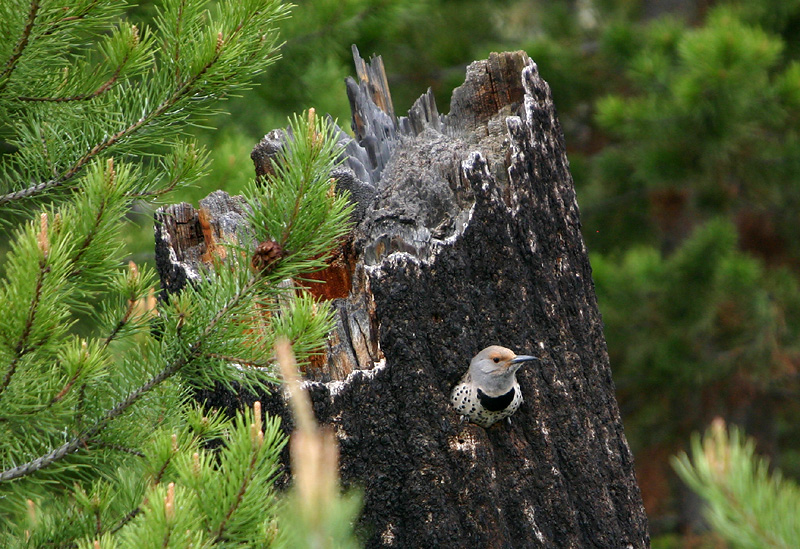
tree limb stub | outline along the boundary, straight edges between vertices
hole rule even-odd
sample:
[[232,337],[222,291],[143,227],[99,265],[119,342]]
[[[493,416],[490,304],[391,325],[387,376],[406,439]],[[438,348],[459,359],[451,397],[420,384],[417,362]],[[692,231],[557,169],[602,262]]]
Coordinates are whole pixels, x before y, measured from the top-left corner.
[[[326,362],[306,369],[306,382],[318,421],[334,426],[341,449],[341,474],[345,485],[362,487],[365,497],[362,525],[367,547],[649,547],[646,517],[616,402],[607,352],[562,133],[547,84],[524,52],[494,54],[469,66],[465,83],[454,91],[449,115],[440,115],[430,90],[413,105],[407,117],[395,117],[380,57],[367,63],[354,51],[359,81],[347,79],[355,139],[340,135],[347,152],[336,181],[356,201],[355,228],[338,255],[340,272],[330,278],[350,277],[339,293],[330,293],[338,325],[329,340]],[[494,343],[540,358],[517,373],[525,401],[509,423],[500,422],[487,429],[461,421],[449,404],[449,393],[478,351]],[[186,204],[160,209],[156,232],[164,289],[176,292],[180,280],[191,280],[190,262],[203,254],[202,232],[190,231],[199,249],[190,255],[173,219],[188,219]],[[281,415],[288,431],[293,427],[281,392],[265,395],[232,394],[218,389],[199,395],[210,405],[234,407],[260,399],[271,413]],[[272,132],[252,152],[257,171],[263,174],[285,134]],[[211,218],[228,215],[207,206]]]

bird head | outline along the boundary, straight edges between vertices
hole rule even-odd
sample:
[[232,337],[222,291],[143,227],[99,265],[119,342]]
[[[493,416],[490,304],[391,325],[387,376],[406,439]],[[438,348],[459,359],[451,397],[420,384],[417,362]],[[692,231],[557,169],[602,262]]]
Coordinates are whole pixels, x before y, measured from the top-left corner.
[[535,357],[526,355],[517,355],[509,349],[499,346],[489,346],[481,351],[472,359],[469,370],[473,381],[489,395],[494,396],[506,393],[513,385],[516,372],[524,362],[539,360]]

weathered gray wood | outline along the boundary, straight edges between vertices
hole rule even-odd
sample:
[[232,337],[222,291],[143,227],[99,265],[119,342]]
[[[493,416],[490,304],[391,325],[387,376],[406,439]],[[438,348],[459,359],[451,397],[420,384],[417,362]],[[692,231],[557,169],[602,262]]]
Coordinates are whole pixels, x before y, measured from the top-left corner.
[[[368,65],[360,56],[357,46],[354,43],[352,50],[356,72],[359,82],[365,85],[368,93],[366,97],[385,114],[389,120],[394,121],[395,117],[394,108],[382,58],[379,56],[374,57]],[[356,115],[358,111],[354,110],[352,114]]]
[[[326,279],[341,292],[328,292],[340,324],[331,339],[327,364],[308,374],[308,386],[318,419],[335,427],[341,450],[341,474],[345,485],[362,487],[365,497],[362,525],[367,547],[648,547],[649,541],[646,518],[621,422],[586,251],[580,232],[579,212],[562,136],[548,86],[524,52],[497,54],[469,66],[465,84],[454,92],[449,116],[440,115],[430,92],[420,99],[405,118],[395,119],[388,92],[380,73],[383,64],[374,58],[368,65],[355,54],[361,82],[348,81],[356,139],[348,146],[365,170],[353,180],[371,190],[361,197],[362,216]],[[459,421],[447,398],[475,352],[497,343],[542,359],[517,373],[525,400],[510,424],[503,422],[486,429]],[[270,395],[231,394],[220,390],[200,395],[211,405],[235,407],[259,397],[271,412],[282,416],[289,432],[293,426],[280,390]]]
[[155,250],[157,268],[160,276],[162,288],[168,292],[178,292],[187,282],[198,283],[202,278],[203,265],[212,262],[211,254],[225,254],[225,248],[217,245],[225,242],[246,246],[254,244],[254,237],[247,221],[248,206],[241,197],[232,197],[223,191],[216,191],[200,201],[198,209],[187,203],[183,203],[159,208],[155,214]]

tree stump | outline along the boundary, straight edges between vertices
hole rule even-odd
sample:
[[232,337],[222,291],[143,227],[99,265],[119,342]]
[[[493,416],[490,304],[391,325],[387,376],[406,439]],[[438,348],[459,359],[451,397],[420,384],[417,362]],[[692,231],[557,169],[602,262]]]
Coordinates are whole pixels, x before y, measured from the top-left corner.
[[[364,62],[354,48],[358,80],[347,79],[347,91],[353,110],[354,140],[341,133],[347,156],[336,175],[340,188],[347,188],[357,203],[356,227],[321,280],[336,281],[337,291],[314,291],[334,305],[338,324],[329,341],[327,361],[305,372],[317,419],[334,427],[340,446],[342,483],[364,490],[364,507],[360,523],[367,547],[649,547],[646,517],[617,406],[606,347],[563,138],[547,83],[524,52],[494,54],[467,67],[466,82],[454,91],[449,115],[439,114],[430,90],[413,105],[407,117],[396,119],[380,57]],[[495,343],[540,358],[517,372],[525,401],[512,418],[486,429],[461,421],[449,404],[449,394],[478,350]],[[199,238],[210,225],[218,237],[235,233],[240,243],[248,231],[234,223],[238,201],[217,192],[196,219],[194,230],[176,231],[176,224],[193,224],[189,205],[172,206],[158,210],[156,232],[159,268],[166,291],[177,291],[176,280],[190,280],[209,238]],[[235,407],[260,397],[271,412],[282,416],[288,432],[293,426],[280,390],[268,395],[231,394],[221,390],[201,395],[211,405]],[[257,172],[264,173],[286,134],[272,131],[252,152]]]

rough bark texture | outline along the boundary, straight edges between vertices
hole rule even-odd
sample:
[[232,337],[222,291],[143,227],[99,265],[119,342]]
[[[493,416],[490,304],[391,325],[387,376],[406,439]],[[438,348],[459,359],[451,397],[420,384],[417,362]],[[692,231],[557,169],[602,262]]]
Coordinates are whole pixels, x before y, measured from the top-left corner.
[[[354,50],[359,81],[347,81],[356,139],[348,141],[346,162],[339,176],[340,186],[355,190],[358,224],[327,279],[350,277],[341,296],[331,296],[340,324],[331,339],[327,364],[306,373],[318,421],[335,426],[341,450],[341,474],[345,484],[363,488],[365,496],[362,524],[367,547],[648,547],[646,518],[620,418],[586,250],[580,231],[579,213],[562,136],[548,86],[524,52],[497,54],[468,66],[466,83],[454,92],[449,116],[439,115],[430,92],[422,96],[404,118],[395,119],[379,59],[365,64]],[[449,394],[475,353],[492,343],[541,358],[518,373],[525,401],[509,424],[503,421],[487,429],[461,422],[449,404]],[[187,208],[181,204],[158,212],[157,245],[164,288],[174,292],[180,269],[172,219]],[[220,391],[203,395],[212,404],[231,407],[260,398],[291,426],[281,391],[268,395],[234,395]],[[270,168],[268,159],[285,135],[269,134],[253,154],[259,174]]]

